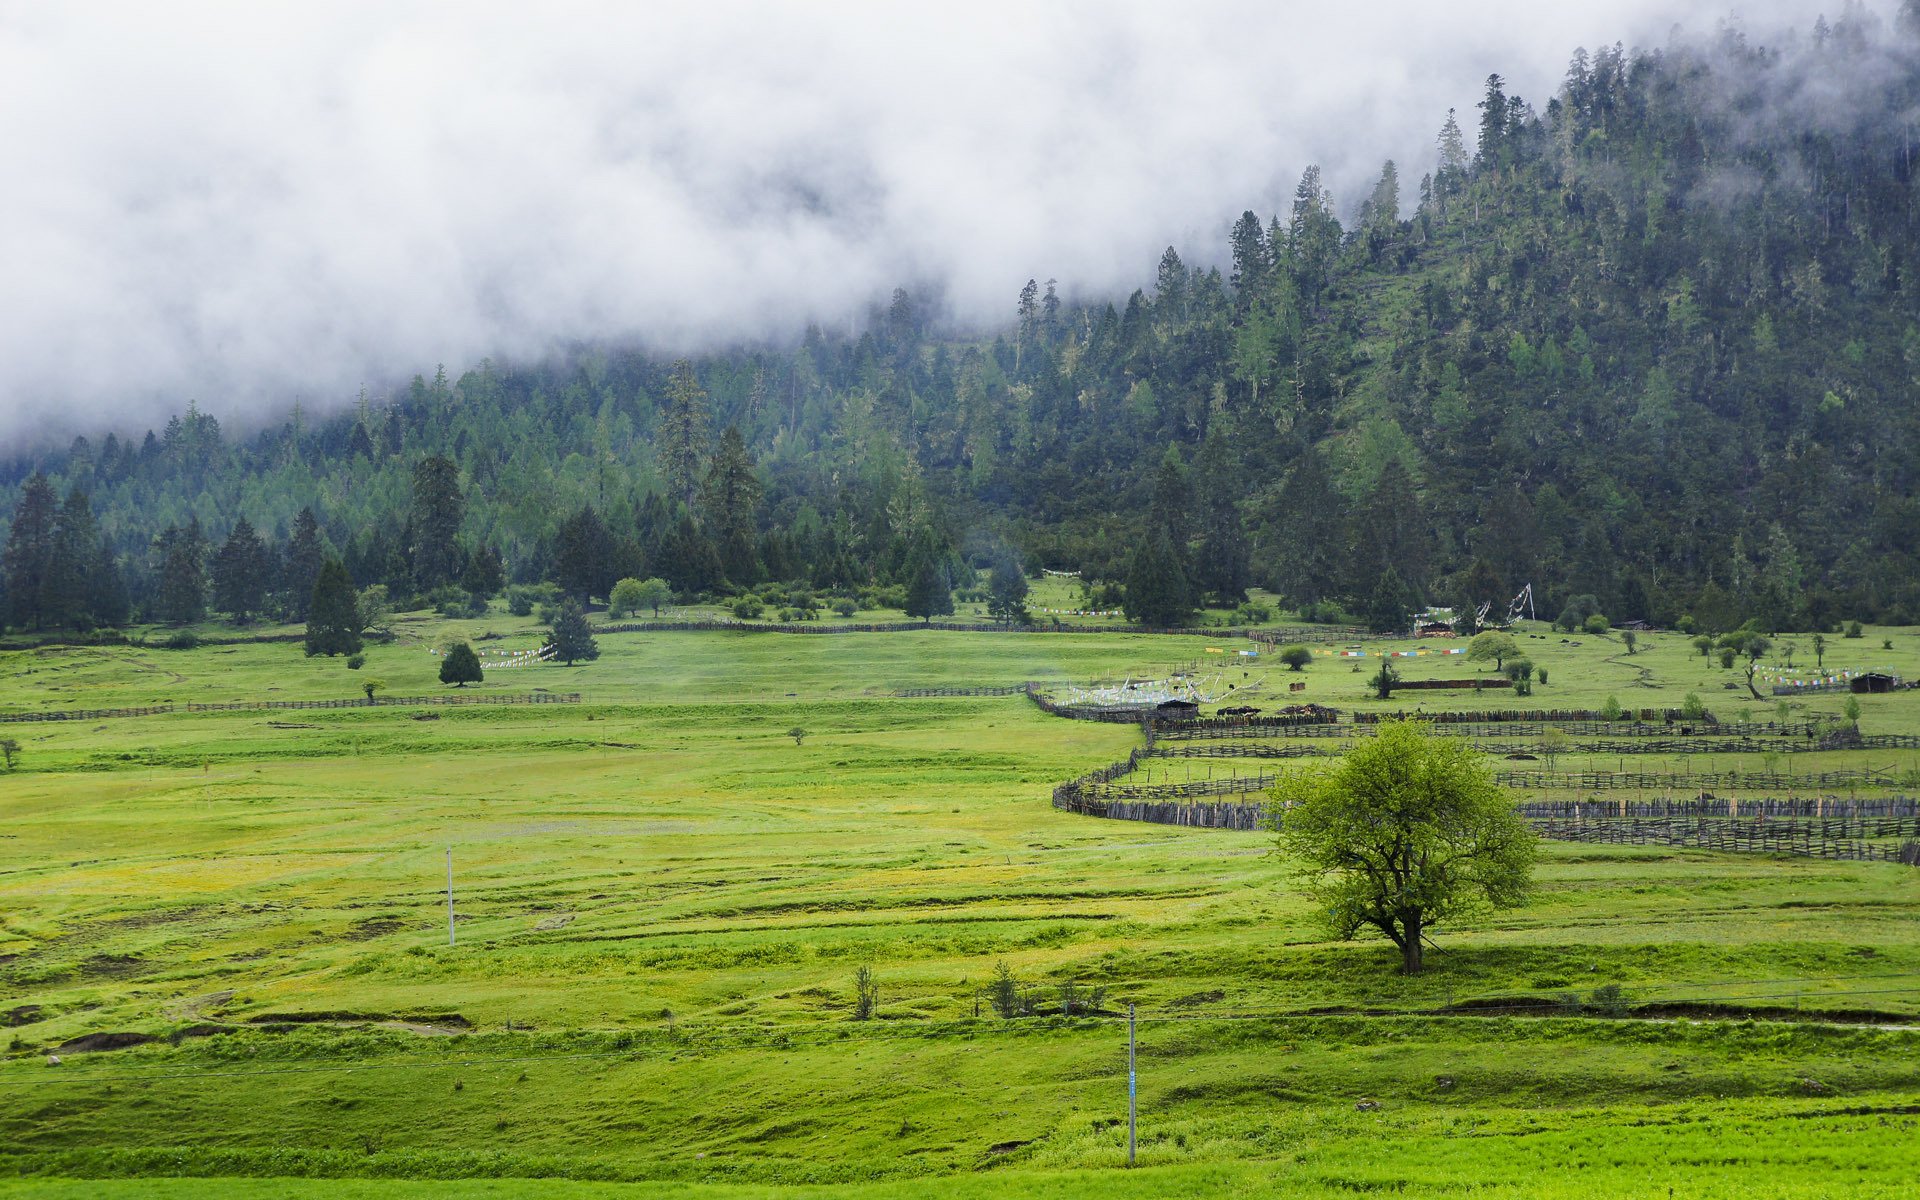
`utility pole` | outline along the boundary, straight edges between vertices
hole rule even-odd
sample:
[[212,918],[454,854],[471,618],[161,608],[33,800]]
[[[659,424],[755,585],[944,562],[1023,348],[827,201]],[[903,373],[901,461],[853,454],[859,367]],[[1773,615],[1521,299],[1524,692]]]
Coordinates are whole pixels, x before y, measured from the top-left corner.
[[1135,1005],[1130,1002],[1128,1008],[1128,1033],[1129,1037],[1128,1052],[1128,1143],[1127,1164],[1130,1169],[1135,1165],[1137,1104],[1136,1046],[1135,1025]]
[[452,847],[448,846],[446,853],[447,875],[447,905],[449,944],[450,949],[455,945],[455,922],[453,880],[453,856]]

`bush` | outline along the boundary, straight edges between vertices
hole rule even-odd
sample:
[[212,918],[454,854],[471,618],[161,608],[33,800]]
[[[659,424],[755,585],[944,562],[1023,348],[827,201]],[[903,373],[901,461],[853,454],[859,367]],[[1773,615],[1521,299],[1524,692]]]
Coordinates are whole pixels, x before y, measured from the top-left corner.
[[759,619],[765,608],[760,600],[750,595],[737,598],[730,606],[730,610],[735,619],[746,620]]
[[1706,708],[1700,696],[1694,692],[1688,692],[1685,697],[1682,706],[1682,715],[1689,720],[1703,720],[1706,715]]
[[516,585],[507,589],[506,598],[509,613],[517,617],[526,617],[532,615],[536,599],[533,590],[524,586]]
[[1596,613],[1586,617],[1582,624],[1583,630],[1588,634],[1597,636],[1606,634],[1609,629],[1609,623],[1604,615]]
[[1549,673],[1547,668],[1542,667],[1538,669],[1536,676],[1536,681],[1540,686],[1544,686],[1548,684]]
[[1864,630],[1861,622],[1856,620],[1850,623],[1847,628],[1844,635],[1847,638],[1860,638],[1864,636]]
[[190,631],[182,630],[174,633],[161,643],[162,647],[171,650],[189,650],[197,648],[201,644],[199,638]]
[[1609,695],[1599,710],[1603,720],[1612,721],[1620,719],[1623,712],[1622,707],[1616,696]]
[[1322,600],[1300,606],[1299,611],[1300,619],[1308,623],[1321,624],[1338,624],[1343,623],[1345,615],[1333,601]]
[[345,664],[349,670],[359,670],[365,665],[366,659],[364,653],[355,653],[347,658]]
[[1590,1007],[1606,1017],[1623,1017],[1628,1014],[1629,1006],[1622,988],[1617,984],[1607,984],[1594,990],[1591,994]]
[[832,605],[832,610],[838,615],[844,618],[852,618],[858,610],[856,603],[852,599],[841,598],[835,600]]
[[1312,661],[1312,651],[1304,645],[1291,645],[1282,649],[1279,654],[1279,660],[1293,671],[1300,671]]
[[1735,650],[1729,647],[1721,649],[1719,657],[1720,665],[1725,669],[1729,669],[1733,666],[1737,656]]

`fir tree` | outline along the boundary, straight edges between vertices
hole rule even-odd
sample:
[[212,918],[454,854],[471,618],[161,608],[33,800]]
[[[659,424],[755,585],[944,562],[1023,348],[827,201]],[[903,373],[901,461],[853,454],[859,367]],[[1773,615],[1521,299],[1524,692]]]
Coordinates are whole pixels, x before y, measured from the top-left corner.
[[723,434],[703,483],[702,504],[706,527],[712,530],[725,577],[736,586],[750,586],[762,575],[756,545],[758,506],[763,489],[755,473],[754,461],[737,426],[729,425]]
[[583,603],[595,595],[606,596],[616,580],[614,539],[595,509],[588,504],[563,522],[557,533],[553,577],[563,590]]
[[945,568],[944,557],[930,538],[922,538],[909,565],[909,584],[905,612],[910,617],[921,617],[926,624],[935,616],[950,615],[954,610],[952,594]]
[[1011,550],[1004,550],[994,558],[990,574],[988,612],[994,619],[1011,624],[1027,624],[1030,619],[1025,602],[1029,589],[1028,581],[1019,559]]
[[551,626],[548,641],[555,657],[570,667],[576,661],[597,659],[599,652],[596,641],[592,635],[583,608],[573,600],[567,599],[562,602]]
[[156,601],[156,617],[163,622],[179,625],[200,621],[205,616],[207,593],[205,571],[207,543],[196,516],[185,526],[171,526],[156,539],[155,550],[158,566],[159,583]]
[[249,521],[243,515],[236,522],[228,537],[215,554],[213,566],[213,587],[216,607],[231,614],[238,623],[244,624],[264,606],[269,560],[266,548]]
[[439,679],[442,683],[463,687],[468,683],[483,683],[483,670],[477,655],[469,643],[462,641],[450,646],[440,662]]
[[689,506],[694,503],[701,476],[701,465],[705,457],[709,425],[707,394],[700,385],[690,363],[683,359],[674,363],[666,392],[666,400],[656,443],[656,453],[670,496]]
[[295,520],[293,531],[286,548],[283,580],[288,618],[295,621],[304,621],[308,618],[315,585],[325,554],[316,517],[310,507],[303,507]]
[[465,516],[465,497],[460,486],[459,466],[447,457],[436,455],[422,459],[414,468],[409,526],[412,537],[410,550],[414,586],[423,593],[455,581],[463,564],[457,538]]
[[361,629],[363,625],[357,596],[345,567],[339,560],[328,557],[322,560],[307,607],[305,651],[308,656],[354,654],[362,649]]
[[1127,570],[1123,607],[1129,622],[1156,628],[1181,626],[1192,614],[1189,587],[1181,564],[1164,529],[1151,530],[1134,552]]
[[42,620],[57,627],[88,627],[94,622],[90,582],[90,574],[98,554],[99,534],[87,496],[76,487],[70,490],[56,520],[52,543],[41,582],[40,608]]
[[54,489],[43,473],[35,472],[26,482],[15,510],[0,570],[4,572],[10,622],[17,627],[39,627],[42,622],[42,590],[54,546],[58,501]]

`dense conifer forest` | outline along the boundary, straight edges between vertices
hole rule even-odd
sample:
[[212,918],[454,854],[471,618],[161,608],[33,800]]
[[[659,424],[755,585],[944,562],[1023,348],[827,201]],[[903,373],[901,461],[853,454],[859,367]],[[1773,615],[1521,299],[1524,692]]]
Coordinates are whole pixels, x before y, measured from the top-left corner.
[[983,334],[947,332],[927,299],[899,290],[855,329],[810,327],[799,341],[680,360],[592,345],[544,360],[425,371],[399,390],[320,417],[290,406],[269,426],[239,437],[192,404],[157,431],[107,430],[0,464],[6,624],[29,630],[268,615],[304,620],[325,563],[337,557],[356,588],[446,604],[536,582],[599,599],[621,578],[663,577],[680,593],[862,594],[937,609],[929,573],[961,586],[1010,561],[1082,573],[1096,601],[1158,624],[1177,621],[1203,596],[1230,600],[1259,584],[1313,615],[1399,613],[1418,603],[1497,603],[1531,582],[1545,616],[1570,606],[1664,625],[1820,627],[1851,619],[1920,623],[1920,313],[1920,235],[1913,164],[1920,113],[1920,29],[1911,5],[1890,29],[1854,11],[1775,50],[1729,32],[1700,45],[1576,54],[1557,93],[1539,103],[1488,77],[1476,110],[1442,114],[1431,171],[1384,165],[1370,196],[1343,222],[1317,168],[1306,171],[1285,211],[1226,213],[1232,259],[1214,267],[1168,248],[1131,296],[1080,302],[1049,281],[1010,281],[1006,327]]

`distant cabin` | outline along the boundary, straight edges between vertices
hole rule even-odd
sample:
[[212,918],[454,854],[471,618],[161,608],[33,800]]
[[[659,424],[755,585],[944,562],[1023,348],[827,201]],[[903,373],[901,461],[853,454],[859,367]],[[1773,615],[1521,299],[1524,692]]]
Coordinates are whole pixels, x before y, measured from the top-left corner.
[[1154,709],[1156,716],[1166,719],[1183,720],[1198,718],[1200,705],[1192,700],[1175,698],[1163,701],[1157,704]]
[[1855,676],[1849,682],[1849,688],[1852,693],[1867,694],[1890,693],[1900,685],[1899,678],[1889,674],[1871,672]]

